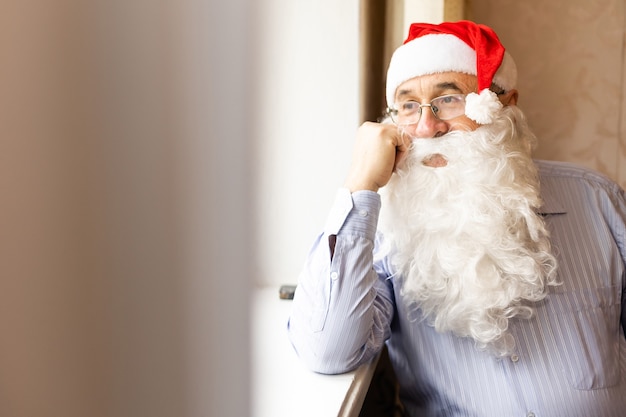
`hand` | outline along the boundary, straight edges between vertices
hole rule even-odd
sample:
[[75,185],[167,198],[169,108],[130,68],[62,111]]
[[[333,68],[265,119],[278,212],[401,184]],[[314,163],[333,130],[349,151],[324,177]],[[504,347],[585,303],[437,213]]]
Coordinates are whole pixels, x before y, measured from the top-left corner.
[[370,190],[376,192],[388,182],[397,165],[407,152],[410,141],[409,137],[400,133],[397,126],[393,124],[384,124],[369,122],[364,122],[357,131],[352,163],[344,186],[352,192],[360,190]]

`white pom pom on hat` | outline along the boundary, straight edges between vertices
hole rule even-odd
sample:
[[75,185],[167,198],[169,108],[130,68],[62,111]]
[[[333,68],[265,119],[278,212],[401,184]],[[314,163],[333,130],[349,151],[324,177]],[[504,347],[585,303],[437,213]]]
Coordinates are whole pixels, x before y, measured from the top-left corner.
[[490,87],[492,82],[507,91],[516,87],[517,69],[512,57],[505,50],[494,31],[487,26],[468,21],[446,22],[439,24],[415,23],[410,26],[408,37],[392,56],[387,73],[386,96],[388,108],[394,106],[396,90],[400,84],[412,78],[423,75],[452,71],[476,75],[478,80],[478,92]]

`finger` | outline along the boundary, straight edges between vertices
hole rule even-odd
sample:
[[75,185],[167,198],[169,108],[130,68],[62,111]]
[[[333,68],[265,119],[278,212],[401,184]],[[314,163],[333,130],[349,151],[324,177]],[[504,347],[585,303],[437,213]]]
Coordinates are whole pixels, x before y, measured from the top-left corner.
[[411,137],[403,131],[399,131],[399,136],[398,143],[397,147],[399,151],[404,152],[408,151],[409,148],[411,144]]
[[396,169],[402,162],[407,155],[410,148],[412,142],[410,135],[407,135],[403,130],[399,129],[397,131],[397,139],[396,152],[394,164],[393,171],[396,171]]

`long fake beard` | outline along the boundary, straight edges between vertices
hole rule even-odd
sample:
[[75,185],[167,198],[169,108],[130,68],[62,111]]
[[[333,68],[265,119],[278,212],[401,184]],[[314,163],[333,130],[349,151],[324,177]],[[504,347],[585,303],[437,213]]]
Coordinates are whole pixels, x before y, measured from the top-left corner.
[[[473,338],[480,349],[488,349],[498,356],[510,354],[514,347],[514,341],[507,331],[511,317],[530,318],[534,311],[532,304],[545,298],[548,285],[556,285],[556,261],[551,252],[548,232],[536,210],[541,204],[537,171],[530,155],[535,140],[524,121],[523,114],[515,107],[507,107],[497,121],[471,132],[453,132],[437,139],[415,139],[407,156],[400,164],[389,183],[381,192],[383,202],[379,225],[392,264],[403,277],[401,295],[409,304],[413,313],[421,311],[423,317],[440,332],[452,332],[458,336]],[[446,167],[433,168],[425,166],[421,162],[437,152],[448,160]]]

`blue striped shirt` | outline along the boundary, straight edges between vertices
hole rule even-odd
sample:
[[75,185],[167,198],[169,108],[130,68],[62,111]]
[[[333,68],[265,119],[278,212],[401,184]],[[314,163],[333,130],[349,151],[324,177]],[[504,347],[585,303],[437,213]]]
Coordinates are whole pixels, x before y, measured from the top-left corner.
[[385,259],[374,263],[376,231],[380,202],[378,193],[363,191],[351,194],[346,190],[340,190],[324,230],[313,246],[300,276],[289,324],[289,335],[298,354],[311,369],[323,373],[341,373],[352,369],[374,357],[386,342],[400,385],[403,402],[410,416],[551,417],[613,417],[626,416],[626,341],[624,334],[626,311],[624,300],[626,247],[626,203],[623,190],[601,174],[566,163],[536,161],[540,173],[543,204],[540,213],[544,216],[559,265],[558,276],[563,285],[550,287],[548,297],[537,305],[533,319],[513,319],[509,326],[516,341],[516,350],[510,357],[500,358],[476,349],[472,340],[438,332],[421,320],[410,317],[399,293],[400,280]]

